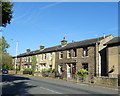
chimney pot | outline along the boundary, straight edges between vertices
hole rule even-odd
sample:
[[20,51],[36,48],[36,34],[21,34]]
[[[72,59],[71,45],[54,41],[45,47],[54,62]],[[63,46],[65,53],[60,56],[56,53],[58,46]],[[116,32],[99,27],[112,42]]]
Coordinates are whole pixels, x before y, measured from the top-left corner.
[[27,51],[28,54],[30,51],[30,49],[25,50]]
[[61,43],[62,47],[63,46],[67,44],[67,40],[62,40]]
[[41,45],[40,48],[40,50],[44,49],[44,46]]

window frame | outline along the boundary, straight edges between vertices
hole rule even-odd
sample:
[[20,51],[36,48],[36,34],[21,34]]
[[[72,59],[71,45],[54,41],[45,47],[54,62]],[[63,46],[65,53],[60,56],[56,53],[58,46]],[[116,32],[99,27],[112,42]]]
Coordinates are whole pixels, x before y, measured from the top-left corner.
[[59,59],[63,59],[63,51],[62,51],[60,52],[59,53]]
[[71,58],[71,50],[69,50],[71,49],[67,50],[67,58]]
[[77,57],[77,49],[75,47],[73,50],[73,57]]
[[88,47],[84,47],[83,50],[83,54],[82,55],[83,57],[87,57],[88,55]]

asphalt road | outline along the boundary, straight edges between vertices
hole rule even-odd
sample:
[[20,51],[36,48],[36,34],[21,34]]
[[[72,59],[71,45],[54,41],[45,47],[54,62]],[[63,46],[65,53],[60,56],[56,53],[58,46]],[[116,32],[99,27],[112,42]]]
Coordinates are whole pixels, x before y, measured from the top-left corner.
[[22,94],[31,94],[31,96],[34,94],[49,94],[49,95],[52,94],[56,96],[58,94],[62,94],[64,96],[69,96],[71,94],[73,96],[79,96],[81,94],[89,94],[91,96],[96,96],[100,95],[100,96],[102,95],[107,96],[109,94],[112,96],[116,96],[117,93],[118,95],[118,90],[109,88],[98,87],[94,87],[89,85],[75,84],[77,83],[68,82],[61,80],[51,79],[47,78],[33,77],[32,76],[30,77],[14,75],[2,75],[2,84],[0,81],[0,86],[2,86],[2,93],[3,95],[8,94],[15,94],[13,95]]

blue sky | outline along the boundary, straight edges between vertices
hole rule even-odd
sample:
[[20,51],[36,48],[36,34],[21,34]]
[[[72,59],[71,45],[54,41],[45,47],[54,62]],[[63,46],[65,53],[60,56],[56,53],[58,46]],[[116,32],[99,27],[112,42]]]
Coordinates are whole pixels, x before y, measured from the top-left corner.
[[19,41],[18,51],[18,55],[19,54],[26,52],[26,49],[29,48],[33,51],[39,49],[39,45],[43,45],[47,48],[52,46],[59,45],[64,36],[66,36],[67,41],[70,43],[72,40],[77,41],[93,38],[96,38],[96,35],[101,36],[103,36],[103,32],[107,35],[112,34],[115,36],[119,35],[118,34],[118,3],[116,2],[97,2],[99,3],[91,2],[14,2],[13,11],[13,18],[10,25],[9,23],[6,28],[3,28],[3,35],[7,41],[10,45],[10,47],[8,51],[11,55],[15,55],[15,49],[16,43],[10,39],[14,39]]

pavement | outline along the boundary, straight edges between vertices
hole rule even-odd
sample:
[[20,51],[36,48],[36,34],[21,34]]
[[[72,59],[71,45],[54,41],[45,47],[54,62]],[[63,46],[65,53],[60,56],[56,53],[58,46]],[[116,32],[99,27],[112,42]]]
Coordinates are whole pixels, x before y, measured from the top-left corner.
[[[43,78],[47,78],[52,80],[56,80],[59,81],[57,80],[63,81],[70,82],[75,84],[87,86],[96,87],[106,88],[114,90],[118,90],[119,88],[120,87],[110,85],[100,84],[92,83],[78,82],[67,80],[55,78],[49,77],[45,77],[35,76],[29,75],[25,75],[23,76],[30,77]],[[20,76],[22,76],[21,74]]]
[[70,82],[63,80],[52,78],[46,78],[34,76],[30,76],[16,75],[3,75],[2,86],[3,91],[2,89],[2,91],[3,95],[10,94],[14,95],[23,94],[28,94],[32,96],[35,94],[49,94],[49,95],[52,94],[51,96],[56,96],[56,94],[61,94],[65,96],[80,96],[80,94],[88,94],[92,96],[94,95],[97,96],[101,95],[106,96],[108,95],[117,96],[118,92],[118,90],[113,88],[107,88],[106,86],[106,88],[99,86],[93,85],[95,86],[91,85],[82,83],[78,83]]

